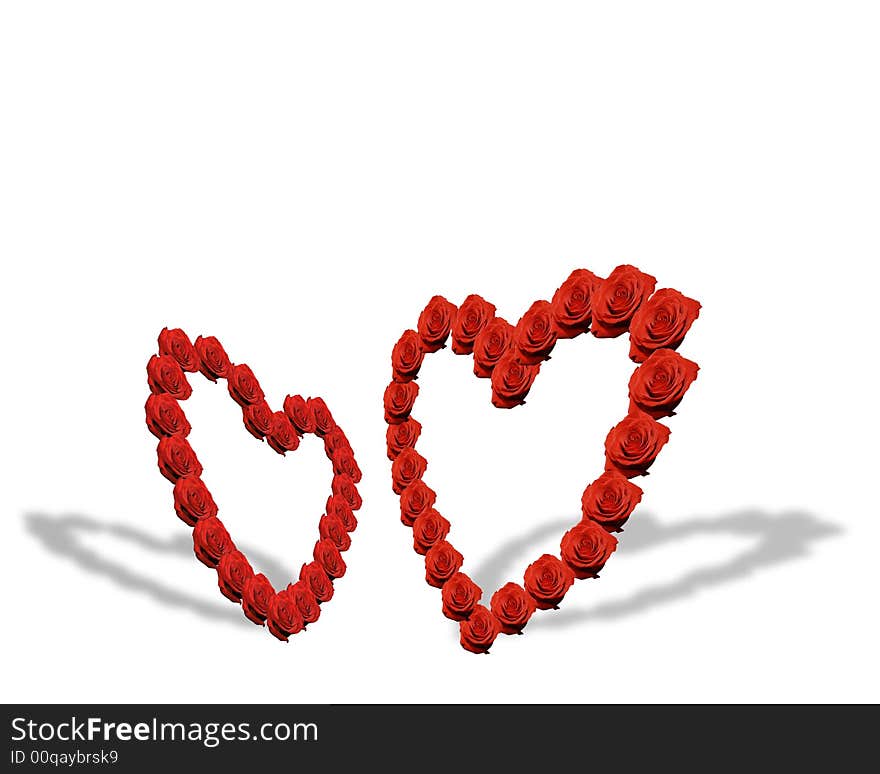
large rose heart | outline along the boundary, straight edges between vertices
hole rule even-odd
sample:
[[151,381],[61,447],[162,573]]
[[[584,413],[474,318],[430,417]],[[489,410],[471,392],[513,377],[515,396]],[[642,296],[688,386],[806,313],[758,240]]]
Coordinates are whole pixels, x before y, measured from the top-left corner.
[[[536,300],[514,326],[495,314],[496,307],[478,295],[469,295],[459,308],[439,295],[432,298],[419,317],[417,329],[405,331],[392,350],[392,380],[384,392],[384,405],[393,491],[400,496],[401,521],[413,530],[414,549],[425,556],[426,582],[442,590],[442,613],[459,623],[461,646],[474,653],[487,652],[499,633],[520,634],[535,610],[557,608],[575,579],[595,578],[616,547],[618,533],[641,499],[642,490],[629,479],[645,474],[668,439],[670,430],[656,419],[671,416],[697,374],[698,366],[675,352],[699,313],[700,304],[672,289],[655,290],[656,278],[623,264],[603,280],[584,268],[573,271],[549,301]],[[419,389],[415,381],[425,354],[439,351],[450,337],[455,354],[473,354],[475,376],[491,379],[493,405],[508,409],[522,404],[541,368],[559,338],[571,338],[591,330],[596,337],[607,338],[630,332],[630,358],[639,364],[628,383],[629,405],[626,417],[609,432],[605,440],[606,470],[586,487],[581,500],[583,519],[562,535],[559,556],[544,554],[526,568],[522,584],[508,583],[494,593],[488,607],[480,603],[483,592],[462,570],[463,558],[448,539],[451,523],[435,509],[436,493],[423,480],[428,461],[414,449],[422,427],[411,414]]]
[[[282,411],[272,411],[255,376],[246,364],[233,364],[215,337],[198,337],[194,345],[181,329],[165,329],[158,335],[159,354],[151,356],[147,366],[150,395],[145,406],[147,427],[159,440],[157,451],[160,471],[174,486],[174,507],[178,517],[193,529],[194,553],[200,561],[217,572],[219,589],[232,602],[240,603],[247,618],[260,626],[266,624],[273,635],[284,641],[318,619],[321,605],[333,596],[333,580],[342,576],[347,568],[341,554],[349,548],[357,522],[353,512],[362,506],[356,484],[362,477],[349,443],[321,398],[286,397]],[[277,592],[263,574],[255,574],[246,556],[238,551],[218,516],[218,507],[201,478],[202,466],[187,440],[191,427],[179,403],[193,393],[185,373],[199,371],[213,382],[225,379],[230,396],[241,407],[246,430],[280,454],[297,449],[302,435],[313,434],[321,438],[333,468],[332,492],[318,524],[319,538],[313,550],[313,561],[303,565],[298,580]]]

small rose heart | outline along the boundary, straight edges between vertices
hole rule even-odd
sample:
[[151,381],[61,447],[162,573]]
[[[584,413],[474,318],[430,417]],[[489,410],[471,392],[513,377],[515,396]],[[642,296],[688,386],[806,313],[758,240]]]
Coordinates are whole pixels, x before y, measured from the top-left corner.
[[[420,315],[416,329],[405,330],[392,351],[392,380],[384,392],[387,452],[391,465],[393,491],[400,496],[401,521],[413,530],[414,550],[425,556],[426,582],[441,589],[443,614],[459,623],[461,645],[470,652],[487,653],[499,633],[520,634],[536,609],[556,609],[575,579],[595,578],[617,546],[616,536],[641,499],[642,490],[629,479],[645,474],[670,436],[668,428],[656,419],[671,416],[697,374],[698,365],[675,352],[699,313],[700,303],[672,289],[655,290],[656,278],[623,264],[603,280],[585,268],[573,271],[549,301],[536,300],[514,326],[495,314],[496,307],[478,295],[469,295],[459,308],[439,295],[432,298]],[[630,333],[630,359],[640,364],[630,378],[628,415],[610,431],[605,441],[606,470],[584,489],[581,505],[583,519],[562,536],[559,556],[544,554],[526,568],[522,584],[508,583],[493,594],[488,607],[480,603],[483,592],[462,570],[463,558],[447,538],[452,524],[434,508],[437,494],[422,480],[429,462],[414,449],[423,427],[411,414],[419,389],[416,379],[425,354],[440,350],[451,335],[454,354],[473,354],[475,376],[491,379],[492,403],[502,409],[521,405],[558,338],[573,338],[590,330],[600,339]]]
[[[158,336],[159,353],[151,357],[146,368],[151,393],[145,405],[147,427],[159,440],[157,449],[159,470],[174,486],[174,507],[178,517],[193,529],[194,553],[200,561],[217,572],[219,589],[231,601],[241,604],[246,617],[257,625],[266,625],[274,636],[284,641],[318,619],[321,605],[333,596],[333,580],[342,576],[347,568],[341,554],[349,548],[357,521],[353,513],[362,505],[356,484],[362,477],[348,440],[321,398],[286,397],[282,411],[272,411],[253,372],[246,364],[233,364],[215,337],[198,337],[194,345],[181,329],[165,329]],[[241,407],[245,428],[281,455],[298,448],[301,436],[311,433],[321,438],[333,468],[332,491],[318,524],[319,538],[313,550],[313,561],[303,565],[298,580],[277,593],[264,574],[255,574],[246,556],[238,550],[217,515],[219,509],[201,478],[202,466],[187,440],[191,427],[179,402],[193,393],[185,373],[199,371],[211,381],[226,380],[230,396]]]

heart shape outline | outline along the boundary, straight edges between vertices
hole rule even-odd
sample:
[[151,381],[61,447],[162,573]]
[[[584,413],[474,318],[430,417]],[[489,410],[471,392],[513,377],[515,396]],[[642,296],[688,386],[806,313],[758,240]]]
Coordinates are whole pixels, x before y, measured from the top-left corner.
[[[401,523],[412,528],[414,550],[425,557],[425,581],[441,590],[443,615],[459,623],[461,647],[473,653],[487,653],[499,634],[521,634],[536,609],[556,609],[576,579],[595,578],[617,546],[616,536],[639,503],[644,491],[630,479],[646,475],[671,433],[658,419],[672,414],[697,376],[699,366],[676,352],[699,313],[701,304],[671,288],[656,289],[656,278],[627,264],[618,266],[604,280],[586,269],[575,269],[548,300],[536,300],[514,326],[496,314],[496,306],[473,293],[458,308],[442,296],[434,296],[420,313],[416,329],[406,329],[391,351],[392,378],[383,395],[387,455],[391,462],[392,490],[400,497]],[[509,582],[493,593],[488,607],[480,602],[484,591],[462,570],[464,558],[447,538],[452,524],[434,508],[438,494],[422,481],[429,462],[414,449],[423,426],[411,415],[419,390],[416,380],[425,355],[444,349],[451,336],[453,353],[474,356],[474,375],[491,380],[493,406],[508,409],[521,405],[559,338],[572,338],[590,331],[598,338],[611,338],[630,333],[630,359],[638,364],[628,383],[629,405],[625,418],[611,429],[605,439],[606,470],[586,487],[581,500],[582,519],[562,536],[559,556],[544,554],[526,568],[522,585]]]
[[[351,534],[358,524],[354,512],[363,504],[356,485],[362,477],[350,443],[321,397],[286,396],[282,411],[272,411],[249,365],[233,363],[216,337],[198,337],[194,344],[183,330],[165,328],[158,335],[158,353],[151,356],[146,367],[150,394],[145,405],[146,425],[158,439],[157,458],[160,471],[174,486],[174,509],[180,519],[193,529],[193,550],[200,562],[217,571],[219,589],[227,599],[241,605],[245,616],[258,626],[266,625],[271,634],[284,643],[318,619],[322,604],[330,600],[334,592],[333,581],[343,576],[347,568],[341,554],[351,546]],[[314,547],[312,562],[303,564],[297,581],[277,592],[265,575],[255,573],[246,556],[238,550],[218,516],[219,509],[201,478],[202,466],[187,439],[191,426],[179,402],[193,394],[185,373],[198,371],[210,381],[226,380],[230,397],[241,407],[244,424],[249,433],[281,455],[298,448],[301,437],[312,433],[321,439],[333,469],[331,493],[318,525],[319,538]]]

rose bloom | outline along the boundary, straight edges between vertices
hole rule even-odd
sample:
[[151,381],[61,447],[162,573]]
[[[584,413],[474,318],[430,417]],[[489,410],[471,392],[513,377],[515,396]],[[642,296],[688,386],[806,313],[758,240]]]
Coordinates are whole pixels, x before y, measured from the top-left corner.
[[462,567],[463,557],[449,542],[442,540],[433,545],[427,552],[425,556],[426,580],[428,584],[439,588]]
[[225,553],[236,549],[232,540],[222,523],[216,516],[210,516],[199,520],[195,525],[193,532],[194,553],[199,560],[207,566],[214,568]]
[[413,540],[414,550],[418,553],[424,555],[430,548],[448,535],[451,525],[441,514],[432,508],[416,518],[413,524]]
[[411,417],[405,421],[398,424],[394,424],[388,425],[386,432],[386,446],[388,458],[393,461],[400,453],[403,449],[414,447],[421,433],[422,425],[415,419]]
[[249,366],[245,364],[238,364],[231,367],[228,377],[228,390],[231,397],[242,407],[262,401],[265,397],[262,389]]
[[478,585],[474,583],[470,577],[459,571],[449,578],[441,590],[443,614],[448,618],[458,621],[465,620],[472,614],[482,595],[482,591]]
[[185,437],[191,432],[191,426],[177,400],[167,393],[152,394],[148,397],[145,407],[146,422],[149,430],[157,437],[176,435]]
[[308,403],[315,420],[315,433],[322,437],[333,430],[336,425],[331,413],[324,400],[319,397],[309,397]]
[[617,470],[629,478],[646,473],[669,438],[670,430],[646,414],[639,412],[627,417],[610,430],[605,442],[606,458],[606,469]]
[[198,520],[218,515],[218,508],[206,486],[198,476],[188,475],[178,478],[174,485],[174,505],[175,511],[180,519],[190,526],[194,526]]
[[575,269],[559,288],[554,295],[551,302],[552,311],[558,334],[560,338],[572,338],[588,330],[592,320],[592,298],[593,294],[603,281],[587,269]]
[[460,642],[463,648],[474,653],[487,653],[500,631],[500,624],[491,611],[479,604],[467,619],[460,622]]
[[252,404],[246,405],[242,408],[243,421],[248,432],[259,440],[263,440],[263,438],[271,432],[274,420],[273,413],[265,399]]
[[593,293],[592,302],[592,333],[598,337],[616,337],[626,331],[635,312],[653,291],[656,284],[656,278],[640,271],[632,265],[623,265],[615,268]]
[[499,623],[501,632],[507,634],[520,634],[537,607],[535,601],[520,585],[513,583],[507,583],[493,594],[491,601],[491,610]]
[[596,577],[617,545],[617,539],[598,524],[591,521],[583,521],[567,532],[561,542],[561,557],[579,579]]
[[255,624],[262,625],[268,616],[270,604],[275,595],[275,591],[270,581],[261,573],[247,579],[243,587],[241,603],[245,616]]
[[480,332],[495,316],[496,307],[478,295],[473,294],[468,296],[460,306],[451,330],[452,340],[452,350],[457,354],[469,354],[473,352],[475,338]]
[[700,303],[683,295],[679,291],[672,289],[660,289],[633,315],[630,327],[630,358],[637,362],[644,362],[653,351],[664,348],[675,349],[682,343],[687,332],[699,315]]
[[195,372],[199,370],[200,360],[193,345],[185,332],[180,329],[169,329],[165,327],[160,333],[158,339],[159,354],[172,356],[184,371]]
[[642,489],[616,470],[606,472],[586,487],[582,497],[582,511],[584,519],[593,520],[609,531],[619,531],[640,501],[643,493]]
[[269,600],[267,612],[267,626],[270,632],[278,639],[287,642],[290,636],[296,634],[304,628],[304,623],[301,612],[292,593],[286,589],[276,594]]
[[548,358],[556,342],[558,334],[555,323],[551,304],[544,300],[535,301],[518,322],[515,328],[513,339],[518,349],[520,360],[525,363],[536,364]]
[[398,495],[408,486],[416,480],[421,479],[427,467],[427,460],[414,449],[404,449],[392,464],[392,489]]
[[491,376],[492,392],[492,402],[495,407],[508,409],[525,403],[525,398],[532,386],[540,368],[539,364],[526,364],[519,361],[517,356],[511,351],[504,355],[498,362],[494,368]]
[[513,339],[514,330],[513,326],[501,317],[496,317],[487,324],[475,338],[473,349],[474,363],[474,374],[480,378],[490,378],[496,364],[507,351]]
[[254,576],[254,572],[246,557],[239,550],[229,550],[221,556],[217,565],[218,585],[223,595],[234,602],[240,602],[245,583]]
[[456,306],[441,296],[434,296],[428,303],[420,315],[417,326],[422,348],[427,352],[435,352],[444,346],[449,335],[456,312]]
[[409,416],[419,391],[418,385],[414,382],[403,383],[399,382],[391,382],[385,389],[383,401],[384,405],[386,423],[391,424],[403,423]]
[[298,448],[300,441],[299,436],[285,412],[279,411],[273,413],[272,423],[270,432],[267,436],[267,442],[275,451],[283,455],[288,451],[293,451]]
[[192,389],[182,369],[177,361],[169,355],[153,355],[148,362],[147,366],[148,382],[151,392],[155,394],[166,393],[176,400],[186,400],[192,393]]
[[558,607],[563,598],[574,581],[574,573],[571,568],[555,556],[545,554],[527,567],[524,576],[524,588],[535,601],[537,608],[544,610]]
[[312,408],[304,398],[299,395],[285,397],[283,405],[284,412],[287,416],[296,430],[298,434],[302,435],[315,432],[315,418],[312,412]]
[[299,577],[300,582],[304,583],[314,595],[316,599],[319,603],[326,602],[332,598],[334,590],[332,579],[326,572],[321,564],[316,561],[302,565]]
[[219,378],[227,378],[232,365],[230,359],[219,341],[214,337],[200,337],[195,340],[194,348],[199,358],[199,369],[204,376],[215,383]]
[[407,382],[416,378],[424,357],[424,351],[422,347],[422,341],[417,331],[408,328],[401,336],[392,349],[391,361],[394,381]]
[[407,526],[412,526],[415,520],[419,515],[432,507],[436,500],[436,493],[420,479],[407,486],[400,494],[401,522]]

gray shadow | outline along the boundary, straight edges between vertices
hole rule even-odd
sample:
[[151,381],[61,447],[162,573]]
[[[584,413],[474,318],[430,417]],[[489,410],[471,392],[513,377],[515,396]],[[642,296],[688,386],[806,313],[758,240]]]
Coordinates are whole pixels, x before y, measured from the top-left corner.
[[[753,539],[755,544],[724,562],[691,570],[673,581],[649,586],[627,597],[582,609],[564,608],[534,617],[529,623],[530,628],[561,628],[589,621],[614,620],[639,613],[692,596],[698,592],[743,579],[762,569],[808,557],[812,543],[843,533],[840,527],[803,511],[788,511],[775,515],[759,509],[746,509],[714,517],[688,519],[680,522],[665,524],[649,513],[636,513],[627,524],[625,533],[618,535],[620,542],[617,552],[630,554],[696,535],[731,535]],[[578,521],[579,517],[559,520],[542,525],[506,542],[474,570],[473,578],[485,589],[496,589],[506,581],[509,568],[531,545],[554,535],[560,535]]]
[[[205,602],[178,590],[144,574],[138,573],[85,545],[80,538],[85,534],[106,534],[129,542],[149,551],[186,557],[195,561],[191,536],[182,534],[163,540],[125,524],[99,521],[83,515],[54,516],[41,513],[27,513],[24,517],[27,532],[42,544],[50,553],[70,561],[86,571],[109,579],[122,588],[148,596],[161,605],[187,610],[205,619],[254,628],[253,624],[245,618],[239,605],[234,605],[218,594],[221,604]],[[290,575],[276,560],[250,548],[240,547],[256,567],[272,579],[284,578]]]

